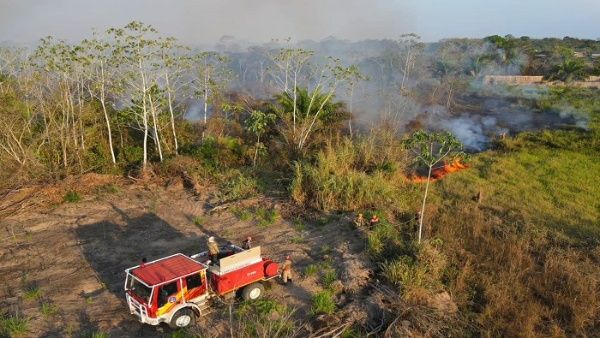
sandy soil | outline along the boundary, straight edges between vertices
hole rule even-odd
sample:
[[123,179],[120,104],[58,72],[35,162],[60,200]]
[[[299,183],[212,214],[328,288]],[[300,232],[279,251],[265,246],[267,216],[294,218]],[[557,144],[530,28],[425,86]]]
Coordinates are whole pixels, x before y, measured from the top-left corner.
[[[178,252],[190,254],[205,250],[206,236],[214,236],[222,243],[229,241],[239,243],[247,236],[253,236],[254,244],[262,246],[264,255],[281,262],[286,254],[292,255],[297,276],[292,286],[283,286],[276,282],[268,288],[267,295],[295,308],[298,319],[307,321],[311,295],[321,287],[315,277],[304,277],[301,273],[307,265],[317,263],[328,257],[332,259],[345,291],[338,299],[342,317],[364,320],[366,316],[362,302],[369,297],[364,290],[370,279],[370,262],[364,257],[365,235],[349,226],[349,220],[342,217],[321,218],[298,227],[287,206],[280,201],[266,199],[242,201],[238,206],[246,209],[253,205],[270,206],[279,210],[280,216],[275,224],[262,229],[253,220],[241,221],[226,209],[219,213],[210,213],[209,192],[196,197],[186,191],[180,181],[133,183],[119,178],[95,175],[71,180],[58,187],[34,187],[11,192],[0,200],[0,244],[0,307],[13,313],[17,312],[29,318],[29,335],[37,337],[54,337],[75,336],[99,330],[107,332],[113,337],[161,337],[171,332],[166,326],[152,327],[139,324],[127,311],[123,295],[124,269],[137,264],[143,256],[150,260]],[[220,323],[215,334],[223,334],[227,325],[223,312],[218,309],[208,317],[211,323]],[[75,203],[63,203],[61,199],[67,189],[81,191],[82,201]],[[53,303],[59,311],[54,315],[42,315],[40,303]],[[34,299],[25,292],[34,289],[40,290],[40,298]],[[104,191],[108,183],[118,187],[118,191]],[[195,225],[193,219],[199,215],[203,220],[202,225]]]

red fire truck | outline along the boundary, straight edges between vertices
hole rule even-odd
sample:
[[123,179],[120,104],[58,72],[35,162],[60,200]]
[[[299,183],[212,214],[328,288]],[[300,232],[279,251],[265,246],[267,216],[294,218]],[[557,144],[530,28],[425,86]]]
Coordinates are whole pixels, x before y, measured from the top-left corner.
[[215,297],[233,297],[239,290],[243,299],[252,300],[260,298],[265,290],[262,283],[278,276],[279,265],[270,259],[261,257],[260,247],[245,250],[232,244],[221,248],[218,262],[210,262],[207,251],[190,256],[179,253],[150,262],[126,269],[125,292],[130,312],[135,315],[140,322],[152,325],[157,325],[164,322],[175,328],[182,328],[194,324],[196,317],[204,315],[209,312],[210,300]]

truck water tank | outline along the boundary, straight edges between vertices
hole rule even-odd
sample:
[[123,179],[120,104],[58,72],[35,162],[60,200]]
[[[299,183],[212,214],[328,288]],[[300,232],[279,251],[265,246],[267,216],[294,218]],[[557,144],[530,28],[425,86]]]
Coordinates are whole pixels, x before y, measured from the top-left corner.
[[278,274],[278,264],[272,261],[266,261],[264,265],[264,273],[267,278],[272,277]]

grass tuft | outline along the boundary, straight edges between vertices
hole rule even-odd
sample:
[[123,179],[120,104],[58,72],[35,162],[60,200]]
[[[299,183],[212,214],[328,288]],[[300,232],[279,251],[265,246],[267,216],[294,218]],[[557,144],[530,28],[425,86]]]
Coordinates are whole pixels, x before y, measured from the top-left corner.
[[256,209],[256,215],[257,225],[260,227],[267,227],[275,223],[277,220],[279,216],[277,212],[274,208],[270,209],[260,207]]
[[193,221],[193,223],[197,226],[202,226],[205,222],[205,218],[202,216],[196,215],[198,216],[194,216]]
[[58,312],[58,308],[55,304],[48,302],[43,302],[40,307],[40,312],[46,317],[50,317],[56,315]]
[[336,306],[333,293],[328,290],[318,292],[312,296],[312,305],[310,311],[311,315],[328,314],[332,314],[336,311]]
[[73,191],[68,191],[63,197],[63,201],[69,203],[75,203],[81,201],[81,197],[77,192]]
[[304,270],[304,274],[306,277],[315,276],[319,272],[319,268],[318,266],[314,264],[309,264]]
[[16,337],[25,335],[28,329],[28,320],[25,318],[18,315],[11,315],[0,319],[0,333],[3,331],[8,333],[8,337]]
[[247,221],[251,219],[252,217],[252,213],[248,210],[246,208],[238,207],[233,207],[232,209],[231,207],[231,212],[241,221]]
[[36,300],[41,298],[43,294],[40,288],[34,285],[27,288],[24,292],[23,297],[27,300]]

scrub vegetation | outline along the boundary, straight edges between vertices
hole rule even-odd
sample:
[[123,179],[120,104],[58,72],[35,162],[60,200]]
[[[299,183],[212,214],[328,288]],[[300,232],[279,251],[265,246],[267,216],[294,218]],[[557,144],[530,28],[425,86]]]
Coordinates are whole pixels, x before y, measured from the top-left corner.
[[[322,57],[309,49],[284,47],[263,51],[264,74],[256,73],[255,92],[241,90],[238,54],[192,51],[141,22],[134,22],[73,45],[48,36],[31,52],[3,48],[0,75],[0,186],[7,203],[0,204],[0,216],[7,217],[33,206],[24,200],[10,201],[11,195],[26,187],[58,184],[89,173],[121,178],[156,195],[148,202],[149,224],[160,224],[155,215],[172,206],[157,194],[172,182],[180,182],[191,200],[205,203],[187,214],[193,234],[219,222],[220,212],[229,212],[238,223],[252,223],[253,233],[277,232],[281,223],[289,223],[295,235],[280,242],[312,247],[303,251],[313,260],[298,269],[290,290],[301,280],[310,281],[313,289],[296,291],[304,303],[287,304],[284,298],[235,303],[235,310],[213,314],[224,321],[221,333],[235,337],[288,337],[347,332],[346,336],[576,337],[595,336],[600,330],[600,188],[600,90],[573,85],[599,72],[598,58],[574,58],[574,49],[590,52],[600,47],[593,41],[516,38],[495,36],[480,40],[451,39],[428,45],[412,35],[381,43],[389,53],[365,58],[357,65]],[[496,100],[511,108],[509,114],[526,111],[534,127],[521,129],[510,125],[472,135],[433,122],[426,113],[444,112],[440,120],[454,126]],[[358,121],[352,105],[357,85],[368,80],[361,70],[382,66],[381,78],[369,80],[377,88],[392,88],[400,103],[369,121]],[[57,199],[38,204],[79,210],[94,193],[97,198],[119,198],[128,189],[122,183],[104,183],[89,191],[85,185],[70,185]],[[339,267],[353,262],[340,247],[317,241],[327,231],[359,240],[367,283],[351,288],[362,267],[347,275]],[[7,291],[5,298],[18,305],[34,302],[44,318],[60,318],[62,310],[43,288]],[[513,74],[542,75],[555,83],[535,86],[529,93],[514,85],[486,85],[482,79],[490,73]],[[2,307],[10,310],[0,315],[0,335],[27,336],[34,317],[23,317],[13,307]],[[2,252],[4,258],[32,245],[26,225],[6,224],[8,241],[30,243]],[[119,223],[110,235],[103,221],[98,237],[125,246],[115,234],[131,232]],[[102,332],[89,323],[89,337],[108,337],[112,328],[103,323]],[[173,332],[173,336],[205,336],[201,329]],[[391,113],[416,106],[419,111],[404,115]],[[66,244],[70,246],[86,245],[97,237]],[[237,235],[234,230],[222,229],[218,236]],[[200,115],[195,122],[185,116],[192,110]],[[40,336],[51,331],[47,327],[37,326]],[[366,312],[361,319],[348,314]],[[353,301],[366,306],[350,308]],[[365,221],[354,221],[361,212]],[[121,222],[133,222],[124,215]]]

